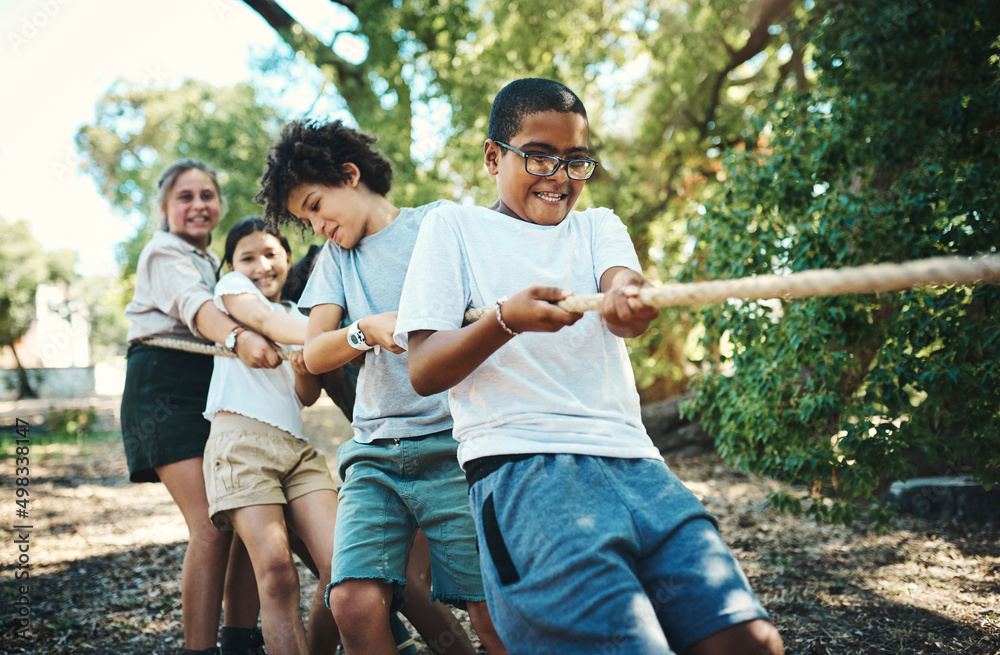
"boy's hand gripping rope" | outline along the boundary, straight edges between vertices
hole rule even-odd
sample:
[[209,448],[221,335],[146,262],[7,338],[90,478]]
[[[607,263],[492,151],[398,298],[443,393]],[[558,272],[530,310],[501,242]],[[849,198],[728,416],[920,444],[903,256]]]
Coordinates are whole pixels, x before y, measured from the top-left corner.
[[[972,285],[982,283],[1000,283],[1000,255],[990,254],[972,258],[942,257],[895,264],[887,263],[835,269],[820,269],[785,275],[766,275],[729,280],[699,282],[640,289],[639,300],[649,306],[658,307],[707,304],[733,299],[750,300],[777,298],[788,298],[896,291],[925,286],[942,285]],[[218,356],[237,357],[224,348],[196,342],[169,338],[149,338],[141,341],[150,345]],[[569,297],[555,304],[563,309],[571,312],[600,311],[603,293]],[[469,309],[464,316],[465,324],[474,322],[484,315],[495,311],[494,306]],[[289,352],[278,349],[278,356],[286,361]]]
[[[944,257],[913,261],[900,264],[879,264],[837,269],[820,269],[785,275],[766,275],[729,280],[699,282],[640,289],[638,299],[648,306],[657,307],[708,304],[732,299],[751,300],[771,298],[794,298],[859,293],[898,291],[916,287],[936,285],[968,285],[1000,282],[1000,255],[990,254],[969,259],[956,257]],[[569,297],[555,304],[569,312],[600,311],[603,293]],[[465,315],[465,322],[470,323],[492,311],[492,307],[469,309]]]

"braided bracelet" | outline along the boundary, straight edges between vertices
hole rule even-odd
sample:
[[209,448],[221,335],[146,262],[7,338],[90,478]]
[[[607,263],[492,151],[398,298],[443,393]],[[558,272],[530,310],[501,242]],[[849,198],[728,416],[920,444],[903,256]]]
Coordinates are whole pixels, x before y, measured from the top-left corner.
[[498,322],[502,329],[512,336],[516,336],[520,333],[510,329],[504,321],[501,314],[501,305],[509,299],[505,296],[496,301],[495,310],[495,314]]

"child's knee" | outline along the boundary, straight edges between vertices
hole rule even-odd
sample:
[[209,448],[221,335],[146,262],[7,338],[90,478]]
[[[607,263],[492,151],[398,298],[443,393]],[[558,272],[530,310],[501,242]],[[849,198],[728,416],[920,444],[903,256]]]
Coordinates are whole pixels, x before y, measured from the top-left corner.
[[783,655],[784,651],[782,639],[776,628],[768,621],[762,618],[735,625],[712,635],[692,645],[687,651],[687,655]]
[[391,598],[391,586],[388,592],[383,588],[384,583],[373,580],[347,580],[333,586],[329,591],[328,604],[339,627],[343,630],[349,632],[378,620],[377,616],[384,615],[388,621],[388,609]]
[[753,653],[757,654],[776,655],[783,655],[784,652],[783,641],[778,631],[770,621],[760,620],[756,620],[748,623],[747,625],[750,638],[755,645]]
[[220,530],[210,523],[196,526],[189,526],[189,548],[214,549],[229,549],[232,542],[233,532]]
[[253,562],[254,569],[257,575],[261,589],[261,593],[271,595],[282,594],[294,591],[297,595],[299,582],[298,573],[290,556],[284,558],[279,555],[266,558],[262,561]]

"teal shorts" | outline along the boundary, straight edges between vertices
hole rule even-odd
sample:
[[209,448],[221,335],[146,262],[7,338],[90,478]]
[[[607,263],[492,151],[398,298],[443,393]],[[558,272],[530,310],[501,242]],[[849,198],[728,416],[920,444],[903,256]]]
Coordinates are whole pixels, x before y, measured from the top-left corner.
[[378,440],[370,444],[361,444],[352,439],[341,445],[337,453],[338,469],[343,482],[339,496],[331,580],[327,590],[327,603],[331,587],[347,579],[375,579],[393,585],[397,606],[405,602],[406,566],[416,529],[420,528],[429,540],[433,585],[432,598],[464,609],[466,601],[485,601],[476,545],[476,533],[470,509],[466,479],[457,461],[457,445],[450,430],[420,437],[395,440]]

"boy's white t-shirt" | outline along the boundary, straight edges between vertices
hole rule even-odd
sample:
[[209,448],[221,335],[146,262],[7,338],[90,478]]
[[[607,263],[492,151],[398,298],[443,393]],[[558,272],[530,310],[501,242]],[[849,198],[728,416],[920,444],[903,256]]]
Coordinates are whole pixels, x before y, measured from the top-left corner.
[[[216,356],[204,416],[210,422],[218,411],[228,411],[260,421],[286,431],[298,438],[305,440],[301,414],[303,406],[295,390],[295,376],[287,359],[275,369],[250,368],[237,358]],[[249,278],[239,272],[230,272],[221,278],[215,288],[214,303],[224,313],[229,314],[222,299],[226,295],[250,293],[256,296],[274,311],[285,312],[300,319],[305,323],[308,319],[289,301],[282,303],[271,303]],[[284,347],[293,350],[302,348],[297,345]]]
[[[510,340],[449,392],[460,463],[491,455],[550,453],[567,453],[613,457],[663,459],[641,424],[638,396],[624,341],[608,330],[598,312],[586,312],[578,322],[553,333],[523,333]],[[560,287],[581,295],[599,292],[600,275],[617,265],[639,271],[639,262],[625,227],[611,210],[600,208],[571,213],[558,225],[546,226],[529,223],[486,208],[448,205],[437,208],[424,219],[404,284],[394,339],[405,348],[409,331],[450,330],[460,328],[467,308],[493,306],[496,300],[537,284]],[[492,312],[479,320],[497,320]]]

